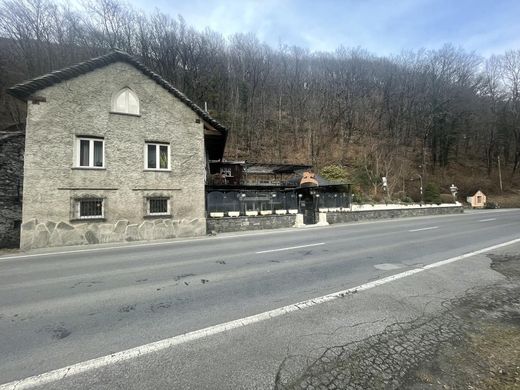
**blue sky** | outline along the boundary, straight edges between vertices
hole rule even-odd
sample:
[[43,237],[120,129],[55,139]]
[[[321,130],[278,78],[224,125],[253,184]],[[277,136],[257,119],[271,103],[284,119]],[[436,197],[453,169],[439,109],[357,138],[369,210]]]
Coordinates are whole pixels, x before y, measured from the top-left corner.
[[332,51],[340,45],[348,47],[362,47],[377,55],[397,54],[404,50],[412,50],[422,48],[438,48],[447,42],[484,55],[499,54],[510,49],[520,49],[520,0],[353,0],[192,0],[188,1],[170,0],[128,0],[138,8],[149,10],[156,8],[173,16],[182,15],[188,24],[198,29],[210,28],[226,36],[236,33],[254,32],[260,40],[276,48],[280,42],[289,45],[297,45],[315,51]]

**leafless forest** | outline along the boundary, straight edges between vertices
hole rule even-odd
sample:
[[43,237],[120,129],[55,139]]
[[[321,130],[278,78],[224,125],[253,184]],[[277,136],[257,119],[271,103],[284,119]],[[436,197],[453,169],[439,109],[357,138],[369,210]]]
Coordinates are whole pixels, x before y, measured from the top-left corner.
[[80,9],[47,0],[0,0],[0,85],[1,89],[0,126],[5,127],[23,119],[23,114],[14,101],[6,96],[5,89],[13,84],[118,48],[135,55],[201,106],[207,103],[208,111],[230,129],[227,158],[267,162],[313,163],[318,169],[333,164],[345,167],[349,179],[366,192],[378,194],[381,175],[388,177],[390,194],[418,187],[409,180],[422,176],[441,185],[444,190],[453,181],[461,188],[479,187],[492,192],[498,192],[498,162],[500,158],[505,192],[516,186],[520,169],[520,49],[485,58],[449,44],[437,50],[419,50],[386,57],[375,56],[361,48],[339,48],[334,52],[313,52],[294,46],[269,47],[250,34],[241,34],[225,37],[213,30],[198,31],[186,24],[181,16],[170,16],[158,11],[145,13],[117,0],[99,0],[86,2]]

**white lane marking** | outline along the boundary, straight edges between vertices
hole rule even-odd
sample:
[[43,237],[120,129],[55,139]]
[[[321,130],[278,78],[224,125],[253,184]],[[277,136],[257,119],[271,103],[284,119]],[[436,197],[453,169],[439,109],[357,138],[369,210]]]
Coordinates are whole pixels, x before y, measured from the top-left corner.
[[488,218],[490,219],[485,219],[479,220],[479,222],[483,222],[494,221],[497,219],[495,218]]
[[[258,235],[274,234],[271,232],[266,232],[264,233],[233,235],[228,235],[216,237],[205,237],[172,241],[137,244],[130,244],[115,246],[72,250],[68,250],[57,252],[44,252],[32,254],[9,256],[0,256],[0,263],[5,260],[20,259],[58,255],[63,255],[86,252],[107,251],[119,249],[130,249],[136,247],[147,247],[171,245],[209,240],[217,240]],[[277,233],[290,232],[294,230],[284,230]]]
[[[285,233],[295,232],[295,229],[281,229],[277,232],[264,232],[252,234],[246,234],[228,235],[213,237],[207,237],[205,236],[197,238],[172,241],[159,242],[153,243],[131,244],[126,243],[126,245],[112,246],[104,247],[62,251],[58,252],[44,252],[24,255],[4,256],[0,256],[0,263],[5,260],[20,259],[35,257],[40,257],[58,255],[63,255],[86,252],[105,251],[120,249],[130,249],[136,247],[148,247],[170,245],[203,241],[210,240],[218,240],[243,237],[262,235]],[[340,228],[340,225],[336,226]]]
[[290,247],[277,249],[267,250],[255,252],[256,254],[260,254],[273,252],[284,251],[302,248],[317,246],[323,245],[325,244],[323,241],[322,243],[318,243],[305,245]]
[[440,228],[437,226],[433,226],[435,227],[429,227],[416,229],[408,230],[410,232],[414,232],[430,230],[436,229]]
[[[169,242],[147,243],[116,246],[84,249],[73,250],[69,250],[58,252],[45,252],[25,255],[5,256],[0,257],[0,263],[4,260],[17,259],[36,257],[52,256],[55,255],[70,254],[86,252],[91,252],[107,250],[107,251],[117,249],[128,249],[136,247],[141,247],[158,246],[170,244],[187,243],[195,241],[199,241],[204,238],[197,238],[199,239],[183,240]],[[216,239],[217,237],[211,238]]]
[[86,361],[23,379],[0,385],[0,390],[18,390],[27,389],[55,382],[70,376],[76,375],[156,352],[178,345],[214,335],[287,314],[298,310],[302,310],[343,297],[350,294],[366,290],[400,279],[473,256],[520,242],[520,237],[513,240],[481,249],[421,267],[409,270],[338,292],[304,301],[240,319],[205,328],[126,350]]
[[392,270],[399,269],[404,267],[404,265],[399,264],[385,263],[381,263],[383,264],[378,264],[374,265],[374,268],[381,270]]

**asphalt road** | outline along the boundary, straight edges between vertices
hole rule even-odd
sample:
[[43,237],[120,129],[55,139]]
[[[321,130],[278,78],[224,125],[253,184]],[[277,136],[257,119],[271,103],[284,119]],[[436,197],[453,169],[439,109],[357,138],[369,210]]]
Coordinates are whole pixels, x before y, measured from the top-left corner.
[[[497,210],[453,215],[346,224],[327,227],[223,235],[199,239],[126,246],[64,249],[62,253],[43,252],[25,256],[5,256],[0,258],[0,384],[12,381],[163,339],[274,309],[307,299],[314,298],[459,255],[515,239],[520,238],[520,210]],[[154,376],[159,375],[150,366],[140,367],[138,378],[127,376],[137,388],[178,388],[168,381],[182,373],[183,388],[247,388],[244,373],[215,384],[217,374],[206,376],[207,382],[197,382],[197,375],[206,370],[200,361],[187,366],[188,357],[180,362],[175,375],[170,370],[162,371],[162,382],[148,382],[147,371]],[[96,386],[86,380],[74,383],[74,388],[131,388],[128,382],[121,382],[120,372],[114,377],[107,374]],[[258,368],[266,376],[264,384],[256,383],[254,387],[263,388],[273,382],[275,361],[272,367]],[[289,325],[281,318],[262,323],[263,331]],[[194,353],[202,348],[206,358],[210,341],[196,348],[180,347],[176,353]],[[261,353],[259,346],[251,343],[255,336],[245,329],[242,343]],[[480,272],[470,266],[466,280],[478,283]],[[240,343],[226,346],[234,350],[236,359],[246,359],[246,350],[239,354]],[[258,361],[269,362],[267,349]],[[328,313],[322,308],[318,318],[325,319]],[[313,325],[319,329],[319,320]]]

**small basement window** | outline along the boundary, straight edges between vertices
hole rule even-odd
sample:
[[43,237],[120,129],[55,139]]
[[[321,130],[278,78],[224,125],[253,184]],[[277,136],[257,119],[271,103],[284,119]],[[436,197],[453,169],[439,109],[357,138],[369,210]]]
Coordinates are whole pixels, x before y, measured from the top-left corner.
[[104,168],[104,139],[100,138],[77,137],[76,142],[76,166],[82,168],[96,168],[100,169]]
[[166,143],[149,143],[148,141],[145,145],[145,169],[152,170],[170,170],[170,145]]
[[163,197],[150,197],[152,198],[147,198],[147,214],[150,215],[169,215],[169,198]]
[[84,199],[77,199],[75,202],[75,217],[79,219],[97,219],[104,218],[104,200],[101,198],[86,198]]

